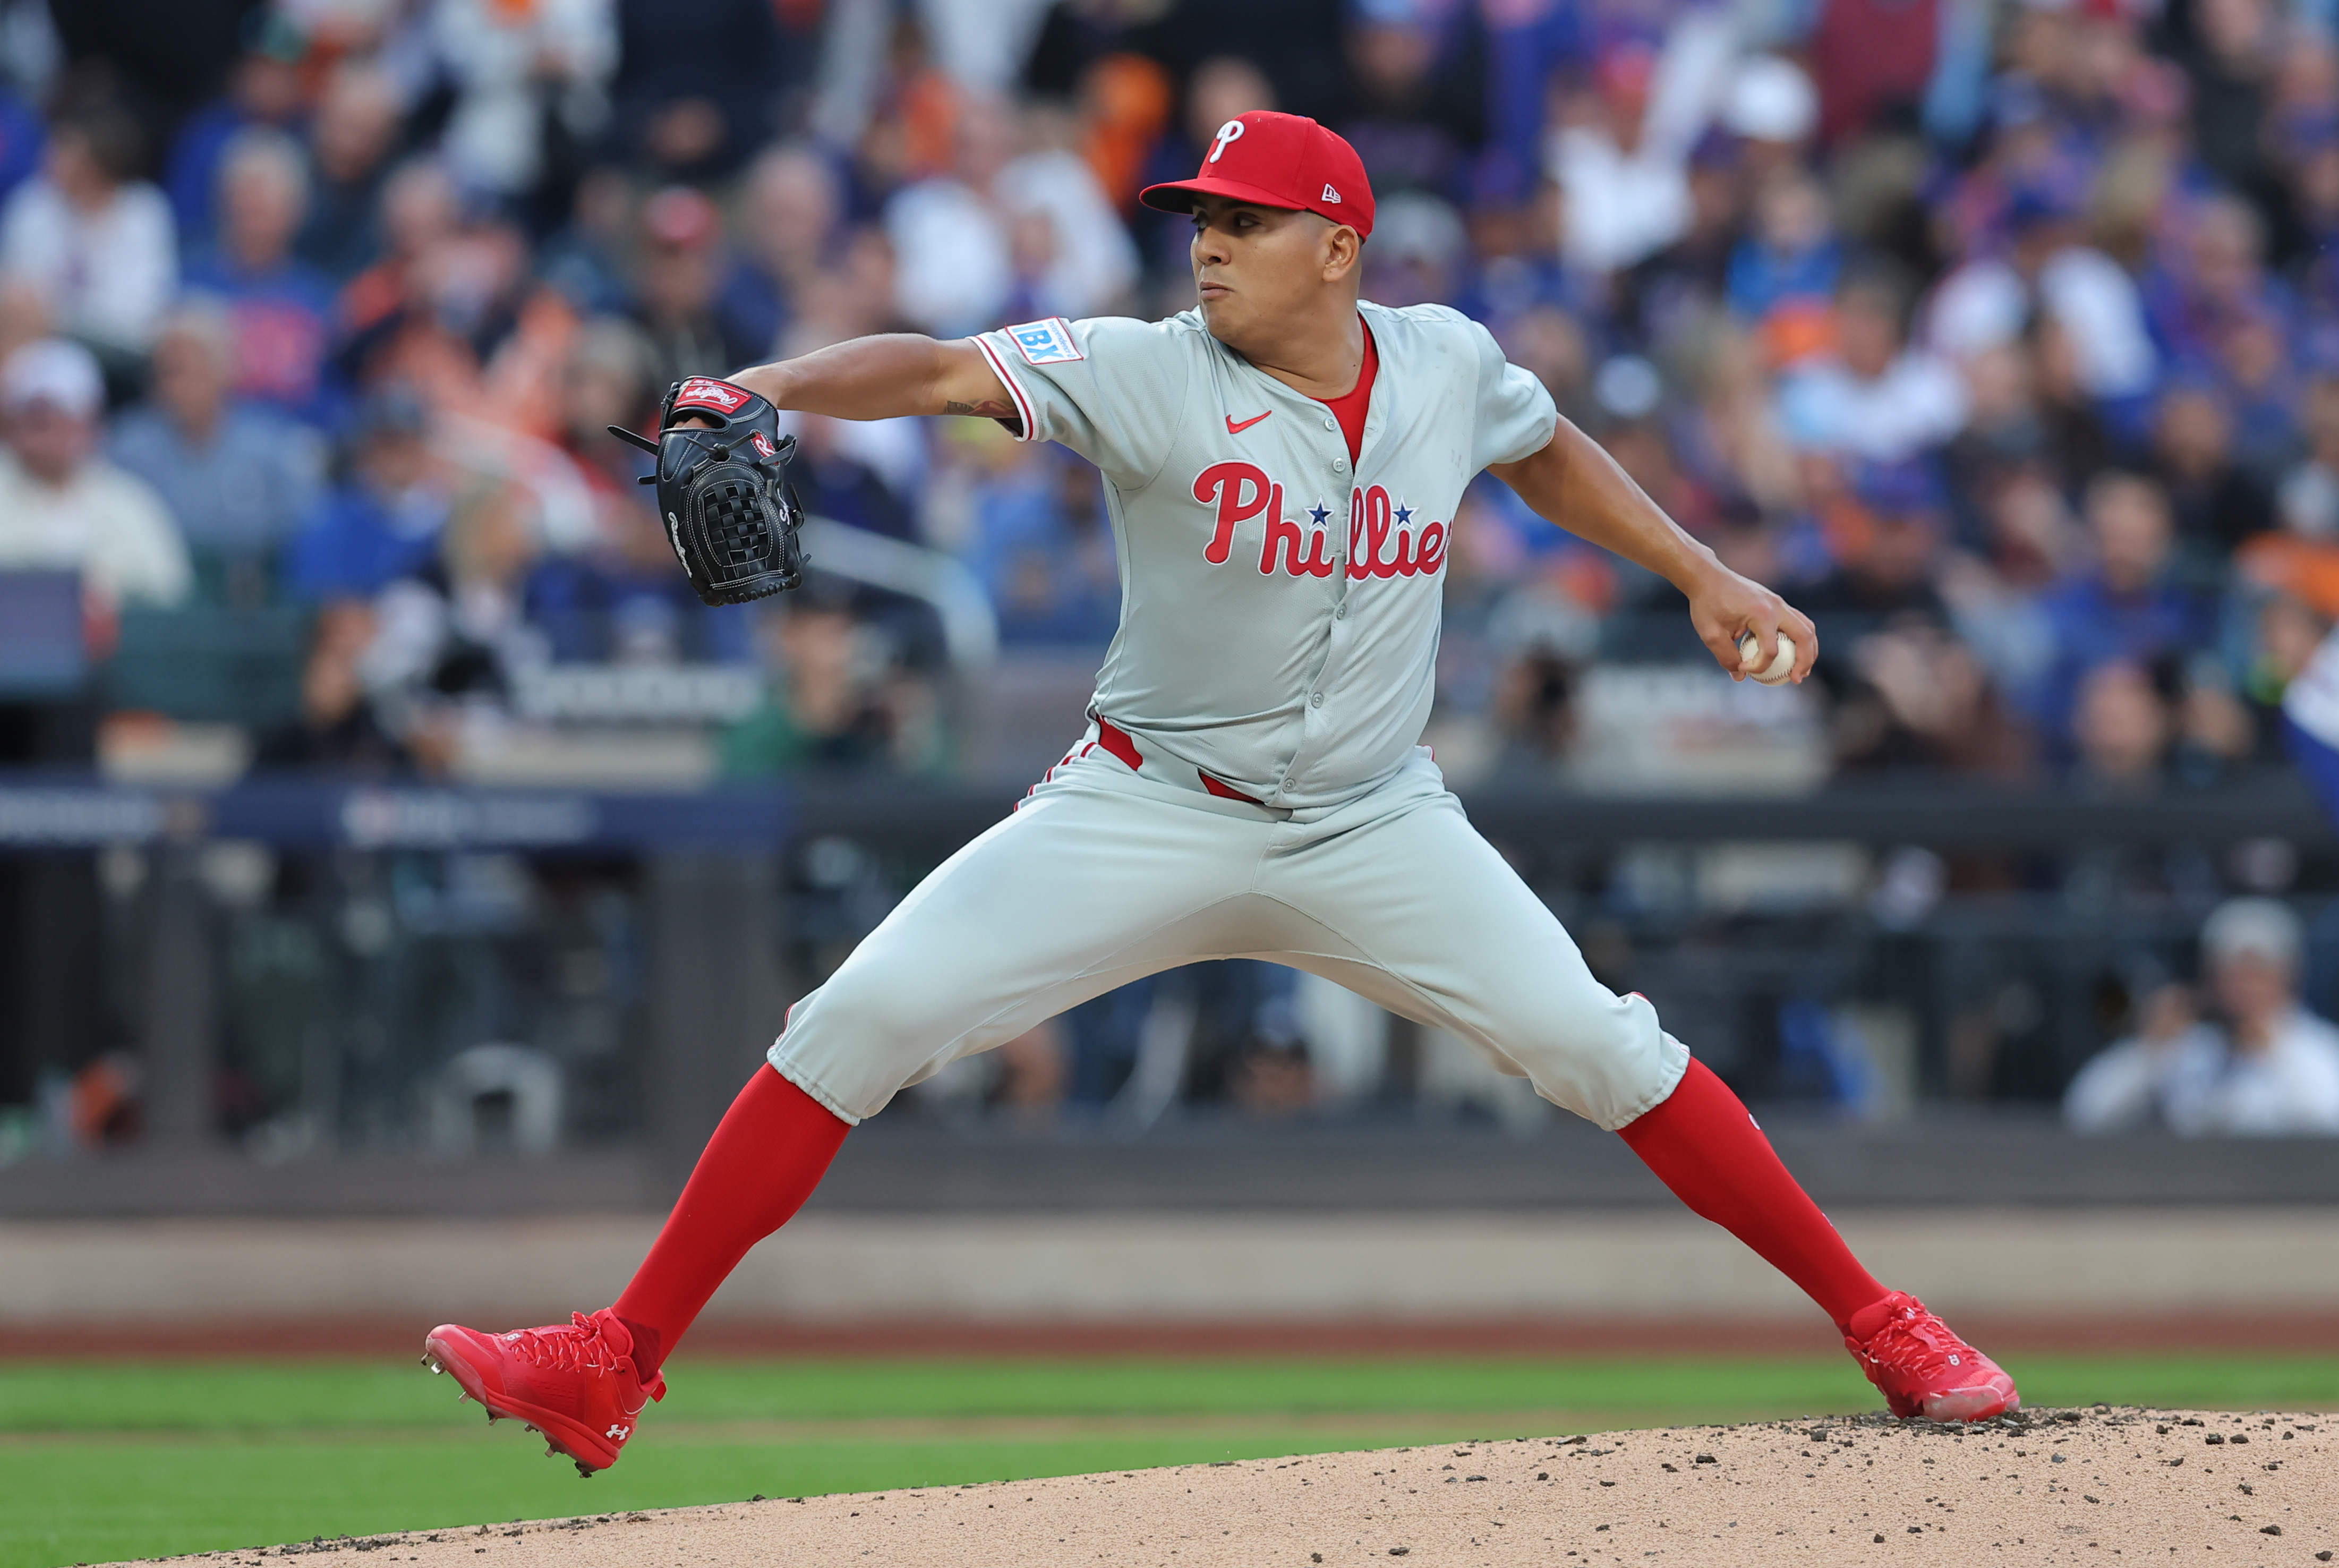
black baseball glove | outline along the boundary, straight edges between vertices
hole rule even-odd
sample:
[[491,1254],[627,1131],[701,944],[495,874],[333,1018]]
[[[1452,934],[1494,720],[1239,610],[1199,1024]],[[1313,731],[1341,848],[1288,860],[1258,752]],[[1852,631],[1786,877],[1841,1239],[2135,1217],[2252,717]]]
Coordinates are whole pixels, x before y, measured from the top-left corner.
[[[661,408],[656,442],[613,424],[608,432],[657,457],[656,473],[640,481],[656,485],[657,504],[670,544],[701,600],[714,606],[745,602],[800,587],[806,563],[798,535],[804,510],[786,473],[796,439],[778,433],[778,410],[769,401],[739,386],[710,377],[693,377],[671,386]],[[674,423],[680,414],[696,414],[715,428]]]

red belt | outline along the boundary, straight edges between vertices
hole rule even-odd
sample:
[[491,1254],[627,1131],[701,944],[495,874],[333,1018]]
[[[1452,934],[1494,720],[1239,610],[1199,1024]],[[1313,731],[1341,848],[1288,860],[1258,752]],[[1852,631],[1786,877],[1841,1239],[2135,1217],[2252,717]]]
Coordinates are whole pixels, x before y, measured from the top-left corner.
[[1241,801],[1257,805],[1264,805],[1263,802],[1232,788],[1220,781],[1198,769],[1197,773],[1207,793],[1214,796]]
[[1124,763],[1133,771],[1139,770],[1142,764],[1142,756],[1130,735],[1099,715],[1096,719],[1100,730],[1099,743],[1110,754]]
[[[1129,734],[1100,715],[1096,715],[1099,731],[1099,744],[1110,754],[1136,772],[1142,767],[1142,754]],[[1208,794],[1217,797],[1236,800],[1257,805],[1264,803],[1225,784],[1197,768],[1198,778]]]

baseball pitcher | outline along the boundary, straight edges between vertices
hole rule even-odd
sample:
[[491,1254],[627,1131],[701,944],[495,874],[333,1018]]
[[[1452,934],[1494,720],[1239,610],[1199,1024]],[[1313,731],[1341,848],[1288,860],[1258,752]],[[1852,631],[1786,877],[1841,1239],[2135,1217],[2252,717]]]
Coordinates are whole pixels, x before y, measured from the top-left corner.
[[1491,470],[1544,518],[1664,576],[1685,594],[1697,634],[1732,675],[1803,679],[1817,650],[1812,625],[1774,593],[1729,570],[1654,506],[1477,324],[1442,305],[1391,310],[1358,299],[1375,199],[1353,148],[1308,118],[1253,112],[1221,126],[1195,178],[1144,191],[1149,205],[1191,214],[1198,308],[1164,321],[1047,319],[951,343],[907,334],[864,338],[669,394],[656,484],[670,538],[700,593],[719,603],[793,587],[801,570],[778,409],[862,420],[919,414],[992,418],[1025,441],[1061,441],[1101,471],[1122,569],[1122,610],[1082,735],[1013,812],[928,876],[818,989],[803,1000],[714,1135],[648,1257],[614,1306],[567,1324],[494,1335],[447,1325],[428,1336],[425,1356],[496,1415],[522,1418],[587,1473],[613,1464],[664,1381],[658,1370],[729,1270],[804,1201],[848,1131],[908,1086],[1126,981],[1201,959],[1261,958],[1336,980],[1397,1014],[1453,1032],[1553,1102],[1617,1133],[1692,1209],[1736,1235],[1813,1297],[1898,1415],[1984,1420],[2019,1404],[2012,1380],[1911,1297],[1873,1279],[1788,1173],[1735,1095],[1663,1030],[1651,1002],[1600,985],[1559,922],[1472,826],[1419,740],[1431,706],[1445,567],[1465,487]]

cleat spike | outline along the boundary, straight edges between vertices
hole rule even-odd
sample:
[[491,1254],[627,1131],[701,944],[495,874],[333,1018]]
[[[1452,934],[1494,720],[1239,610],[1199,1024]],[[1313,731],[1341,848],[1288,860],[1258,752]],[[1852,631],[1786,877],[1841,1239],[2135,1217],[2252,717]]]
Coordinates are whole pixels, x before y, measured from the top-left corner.
[[580,1477],[590,1480],[596,1472],[579,1460],[576,1465]]

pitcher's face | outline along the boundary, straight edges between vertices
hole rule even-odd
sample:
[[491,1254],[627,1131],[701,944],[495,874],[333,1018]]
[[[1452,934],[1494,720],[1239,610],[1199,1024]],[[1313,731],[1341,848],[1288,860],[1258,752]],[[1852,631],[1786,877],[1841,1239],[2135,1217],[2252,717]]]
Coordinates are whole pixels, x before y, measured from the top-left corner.
[[1194,232],[1190,251],[1201,312],[1211,335],[1240,350],[1244,343],[1280,333],[1289,321],[1318,307],[1325,289],[1338,285],[1357,263],[1355,231],[1308,212],[1269,207],[1199,194],[1191,209]]

